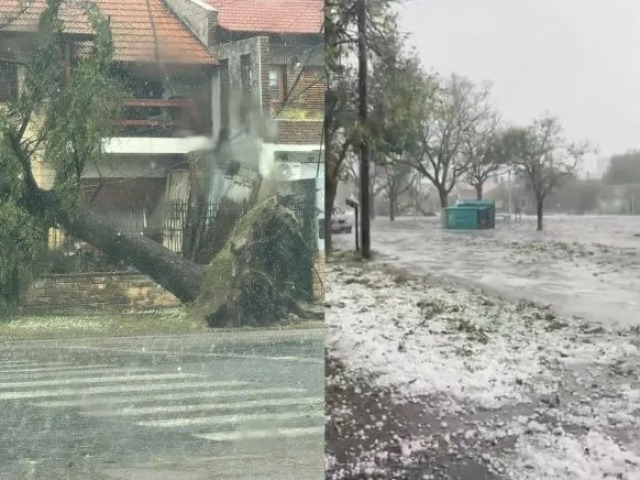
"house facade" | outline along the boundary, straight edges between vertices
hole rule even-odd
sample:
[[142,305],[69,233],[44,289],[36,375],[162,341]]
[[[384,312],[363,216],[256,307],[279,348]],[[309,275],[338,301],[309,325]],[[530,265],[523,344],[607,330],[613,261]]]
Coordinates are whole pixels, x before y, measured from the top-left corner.
[[[196,188],[213,207],[210,216],[215,218],[215,208],[226,201],[241,204],[254,199],[262,184],[313,179],[319,219],[324,205],[324,156],[322,150],[322,122],[324,113],[323,22],[323,1],[313,0],[255,1],[233,0],[93,0],[100,10],[109,18],[115,46],[116,74],[131,94],[125,102],[124,115],[113,137],[102,140],[107,159],[104,165],[90,167],[82,174],[86,201],[98,213],[134,230],[155,237],[173,251],[181,249],[183,228],[170,211],[174,204],[188,204]],[[16,98],[21,89],[20,55],[36,28],[45,0],[36,0],[16,20],[0,29],[0,103]],[[60,11],[68,41],[66,67],[70,69],[92,36],[88,23],[68,4]],[[40,186],[49,189],[54,179],[40,164],[34,164],[34,173]],[[0,0],[0,15],[14,13],[19,3],[15,0]],[[59,232],[53,232],[52,249],[65,240]],[[322,262],[323,242],[317,234],[318,264]]]
[[[213,124],[212,141],[219,147],[210,164],[211,194],[214,201],[231,188],[223,173],[231,162],[248,171],[258,171],[263,178],[288,181],[314,180],[316,187],[316,205],[321,219],[324,206],[324,160],[322,131],[324,114],[324,38],[322,32],[324,2],[320,0],[256,0],[249,2],[238,0],[166,0],[168,6],[214,55],[218,62],[214,75],[212,105]],[[324,251],[323,242],[318,234],[318,250]]]
[[[96,4],[110,21],[115,49],[115,76],[126,87],[129,97],[124,102],[124,115],[117,126],[113,137],[104,139],[104,148],[107,158],[103,165],[86,167],[82,180],[87,201],[98,212],[121,224],[126,223],[133,230],[142,231],[156,220],[156,229],[161,228],[164,202],[171,172],[185,166],[188,153],[210,143],[212,128],[211,88],[214,71],[218,63],[214,56],[171,12],[161,0],[130,0],[122,1],[96,0]],[[2,89],[5,102],[15,98],[22,89],[23,69],[19,58],[29,50],[30,38],[36,30],[39,16],[45,5],[45,1],[37,0],[14,21],[0,30],[0,71],[4,72]],[[59,14],[65,25],[66,53],[66,68],[72,70],[92,34],[80,10],[66,4]],[[36,180],[42,188],[51,188],[54,177],[41,163],[35,162],[33,167]],[[0,12],[6,13],[16,1],[0,0]],[[53,248],[62,243],[65,238],[54,231]]]

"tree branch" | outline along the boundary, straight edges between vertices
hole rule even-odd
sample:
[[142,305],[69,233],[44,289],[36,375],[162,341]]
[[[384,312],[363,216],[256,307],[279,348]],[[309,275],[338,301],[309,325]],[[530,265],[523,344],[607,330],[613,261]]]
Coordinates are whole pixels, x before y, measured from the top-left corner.
[[33,175],[33,173],[29,157],[25,155],[24,151],[21,147],[20,142],[14,134],[8,131],[7,135],[12,149],[19,161],[21,167],[23,180],[27,195],[38,191],[38,186]]

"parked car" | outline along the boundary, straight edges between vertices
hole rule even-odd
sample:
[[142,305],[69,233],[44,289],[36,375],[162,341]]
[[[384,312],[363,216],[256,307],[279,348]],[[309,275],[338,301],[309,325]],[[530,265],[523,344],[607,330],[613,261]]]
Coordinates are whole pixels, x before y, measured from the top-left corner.
[[341,207],[335,206],[333,210],[331,222],[331,232],[336,234],[345,233],[352,233],[353,229],[353,222],[352,220]]

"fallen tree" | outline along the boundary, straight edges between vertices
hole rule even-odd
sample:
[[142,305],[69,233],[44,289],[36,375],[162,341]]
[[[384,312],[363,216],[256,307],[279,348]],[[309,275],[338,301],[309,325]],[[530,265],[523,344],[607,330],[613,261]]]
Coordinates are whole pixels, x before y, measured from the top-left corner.
[[[207,317],[212,325],[232,324],[237,325],[270,323],[291,310],[297,310],[296,301],[310,294],[300,287],[301,263],[308,266],[306,274],[311,275],[310,263],[301,260],[310,256],[310,251],[301,234],[296,217],[274,196],[253,208],[241,221],[233,233],[227,247],[220,252],[209,266],[201,266],[143,236],[125,232],[90,211],[81,201],[82,177],[86,165],[99,165],[103,162],[102,139],[110,137],[120,111],[119,106],[122,92],[111,75],[113,47],[109,23],[92,4],[84,4],[84,13],[95,33],[91,46],[70,70],[63,67],[69,40],[57,15],[63,0],[48,0],[40,18],[38,29],[25,47],[20,65],[24,68],[23,92],[6,108],[0,108],[0,202],[10,201],[45,228],[59,228],[69,235],[92,245],[114,261],[123,262],[148,275],[184,303],[194,303],[193,310]],[[54,178],[52,187],[44,189],[35,179],[33,164],[45,166]]]
[[202,286],[205,268],[190,261],[147,237],[124,232],[90,211],[82,205],[75,205],[74,208],[65,207],[64,203],[54,191],[45,191],[33,185],[29,192],[22,197],[21,205],[34,216],[45,219],[48,226],[61,228],[66,234],[86,242],[95,247],[112,260],[130,265],[153,278],[156,282],[176,296],[180,301],[187,303],[196,299]]
[[311,292],[302,288],[312,268],[312,261],[308,245],[301,232],[301,227],[293,212],[284,205],[277,196],[273,196],[253,208],[239,222],[233,231],[225,247],[216,256],[206,271],[202,288],[193,310],[197,315],[206,318],[211,326],[259,326],[273,323],[290,312],[301,313],[297,301],[311,299]]

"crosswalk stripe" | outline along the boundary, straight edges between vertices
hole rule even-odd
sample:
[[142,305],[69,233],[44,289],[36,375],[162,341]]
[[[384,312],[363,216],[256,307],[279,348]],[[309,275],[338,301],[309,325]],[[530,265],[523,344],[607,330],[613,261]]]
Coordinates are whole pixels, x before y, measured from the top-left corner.
[[282,398],[255,400],[234,402],[226,402],[189,405],[174,405],[151,407],[126,407],[120,410],[97,410],[88,412],[90,416],[108,417],[113,416],[129,416],[159,414],[182,413],[224,410],[240,410],[248,408],[278,406],[309,405],[316,405],[320,406],[324,403],[322,397],[291,397],[289,398]]
[[[111,373],[115,374],[128,373],[154,372],[149,368],[97,368],[87,369],[83,368],[79,369],[73,368],[74,369],[64,368],[65,369],[50,370],[31,372],[33,371],[13,371],[10,376],[8,375],[2,375],[3,378],[18,379],[24,379],[24,378],[36,380],[51,377],[57,378],[107,374]],[[9,373],[0,371],[0,374]]]
[[[222,352],[218,353],[199,351],[193,351],[191,355],[200,357],[219,358],[233,358],[253,360],[280,361],[290,361],[298,363],[324,363],[324,359],[311,358],[305,357],[290,357],[259,355],[227,353]],[[139,350],[127,348],[108,348],[112,352],[135,353],[139,354],[141,353],[159,355],[157,354],[175,355],[175,351],[171,350],[158,350],[150,349],[142,352]],[[105,347],[75,346],[66,346],[61,348],[76,350],[87,350],[96,351],[105,350]]]
[[[138,426],[161,428],[192,427],[192,436],[204,440],[221,442],[245,439],[311,437],[322,434],[324,427],[318,424],[324,415],[322,395],[312,396],[305,388],[283,387],[265,387],[244,381],[214,381],[201,374],[188,372],[162,371],[149,367],[124,368],[106,363],[79,365],[71,361],[42,362],[6,360],[0,363],[0,400],[31,400],[31,405],[47,408],[61,407],[65,408],[82,407],[85,415],[105,418],[128,417]],[[198,426],[227,426],[238,431],[213,432],[196,435]],[[288,422],[299,426],[277,427],[280,422]],[[293,360],[293,358],[273,356],[270,360]],[[227,357],[227,354],[214,354],[213,356]],[[241,428],[254,426],[253,430]]]
[[144,392],[168,390],[181,390],[199,388],[212,388],[217,382],[207,381],[199,382],[184,382],[172,384],[125,385],[115,385],[95,387],[83,387],[67,389],[56,389],[25,391],[18,391],[0,392],[0,400],[34,399],[39,398],[89,395],[115,394],[129,392]]
[[42,368],[57,368],[61,367],[66,368],[70,368],[78,365],[68,361],[64,362],[60,361],[60,362],[34,363],[30,362],[26,363],[4,364],[0,364],[0,368],[2,368],[2,371],[10,372],[22,370],[25,368],[41,369]]
[[312,410],[308,409],[305,411],[280,413],[258,414],[232,415],[228,415],[188,418],[182,418],[155,420],[136,422],[136,425],[160,428],[173,428],[189,426],[206,425],[224,425],[241,423],[246,422],[270,422],[278,420],[291,420],[299,418],[310,418],[323,417],[325,412],[319,412],[315,409]]
[[[54,366],[40,367],[42,366],[24,365],[18,368],[4,369],[0,370],[0,373],[10,373],[8,374],[17,373],[44,372],[68,371],[80,369],[89,369],[104,368],[107,366],[105,365],[81,366],[77,366],[71,363],[66,363],[68,364]],[[29,367],[27,368],[21,368],[23,367]]]
[[139,374],[109,377],[95,377],[75,378],[31,381],[11,382],[0,383],[0,389],[12,389],[30,387],[55,386],[60,385],[86,384],[132,382],[159,380],[170,380],[192,378],[198,377],[203,378],[201,375],[186,373],[161,373],[157,374]]
[[[137,396],[126,396],[103,398],[91,400],[82,399],[74,400],[37,402],[36,405],[44,408],[55,407],[76,407],[101,404],[112,405],[122,403],[138,404],[143,402],[207,399],[241,396],[249,397],[270,394],[299,394],[306,391],[299,388],[286,388],[268,388],[223,390],[203,391],[196,391],[181,393],[148,394]],[[219,386],[236,386],[246,385],[246,382],[227,382],[223,385],[226,382],[218,382]],[[212,387],[211,383],[207,386]]]
[[317,427],[283,428],[278,428],[271,430],[248,430],[228,432],[220,432],[208,434],[195,434],[194,437],[217,442],[229,442],[241,440],[247,440],[271,438],[292,438],[306,436],[322,435],[324,432],[324,427],[321,426]]

